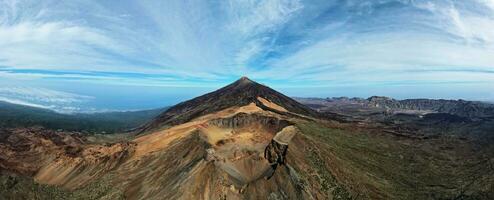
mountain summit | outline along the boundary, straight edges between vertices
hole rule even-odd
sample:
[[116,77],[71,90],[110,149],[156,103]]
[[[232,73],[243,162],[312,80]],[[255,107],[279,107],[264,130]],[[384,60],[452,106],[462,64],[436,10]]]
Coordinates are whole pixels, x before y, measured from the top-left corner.
[[[179,104],[162,113],[150,123],[140,127],[147,134],[96,137],[92,134],[47,130],[40,128],[24,128],[0,129],[0,199],[30,199],[44,195],[38,199],[127,199],[131,200],[152,199],[406,199],[494,199],[493,187],[494,173],[491,163],[494,157],[492,129],[494,121],[488,117],[473,121],[441,115],[415,114],[407,108],[429,109],[437,108],[422,100],[407,103],[383,97],[374,97],[368,100],[342,98],[338,100],[354,105],[360,105],[350,101],[369,102],[363,106],[371,107],[374,103],[377,111],[351,107],[349,120],[338,123],[315,115],[313,111],[272,89],[243,77],[233,83],[213,92]],[[406,108],[405,113],[383,113],[396,104],[398,109]],[[19,179],[25,175],[29,179]]]
[[[145,131],[160,127],[164,125],[177,125],[189,121],[194,118],[222,110],[234,106],[243,106],[254,103],[261,108],[275,112],[289,112],[307,116],[317,117],[318,116],[317,112],[298,102],[264,85],[258,83],[244,76],[232,83],[215,91],[198,97],[178,104],[172,107],[158,116],[157,118],[143,127],[142,131]],[[267,101],[281,106],[284,110],[278,110],[270,108],[264,105],[264,103],[260,101]]]

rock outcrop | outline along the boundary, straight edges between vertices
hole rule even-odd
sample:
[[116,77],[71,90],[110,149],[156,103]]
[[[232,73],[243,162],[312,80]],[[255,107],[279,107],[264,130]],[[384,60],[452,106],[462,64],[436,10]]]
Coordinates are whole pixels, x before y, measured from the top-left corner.
[[286,155],[288,150],[288,146],[290,141],[295,136],[297,129],[293,126],[288,126],[281,131],[276,134],[264,151],[264,157],[269,163],[272,169],[272,173],[267,176],[268,179],[272,177],[278,166],[279,165],[286,165]]
[[124,142],[112,144],[90,144],[80,133],[55,131],[39,128],[18,129],[9,129],[1,131],[0,144],[0,171],[6,171],[24,175],[33,176],[37,182],[61,186],[71,189],[77,188],[97,178],[101,175],[116,168],[131,155],[135,144],[128,142]]
[[263,116],[264,115],[250,114],[240,113],[232,117],[215,119],[210,121],[209,124],[224,128],[236,128],[253,125],[260,125],[266,128],[274,130],[276,132],[281,130],[286,126],[290,125],[290,122],[275,117]]

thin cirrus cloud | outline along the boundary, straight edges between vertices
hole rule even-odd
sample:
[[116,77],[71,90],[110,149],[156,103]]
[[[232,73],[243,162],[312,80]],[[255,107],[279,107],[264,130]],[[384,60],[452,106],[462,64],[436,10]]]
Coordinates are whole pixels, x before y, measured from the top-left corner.
[[[339,1],[267,0],[209,1],[121,1],[116,2],[92,0],[84,1],[64,1],[0,0],[0,76],[13,80],[27,80],[41,84],[53,82],[71,84],[90,83],[116,85],[125,85],[190,87],[217,86],[232,80],[241,75],[246,75],[279,88],[302,87],[321,87],[358,86],[362,89],[377,89],[381,86],[406,85],[429,86],[453,84],[474,85],[484,91],[485,95],[465,98],[484,99],[494,97],[489,86],[494,84],[494,0],[455,1],[451,0],[398,0],[364,1],[351,0]],[[330,93],[321,93],[317,95],[330,95]]]
[[58,91],[41,88],[25,87],[21,87],[0,87],[0,101],[8,102],[10,103],[34,107],[54,110],[60,112],[65,113],[80,112],[81,110],[75,106],[91,100],[93,99],[93,97]]

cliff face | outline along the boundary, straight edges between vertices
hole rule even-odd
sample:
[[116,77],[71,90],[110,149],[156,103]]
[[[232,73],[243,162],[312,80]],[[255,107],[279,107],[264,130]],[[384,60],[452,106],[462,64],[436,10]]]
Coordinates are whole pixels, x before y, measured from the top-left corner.
[[232,129],[250,126],[262,126],[275,132],[280,131],[285,127],[291,124],[289,121],[280,119],[279,118],[266,116],[255,114],[249,114],[241,113],[232,117],[215,119],[210,121],[209,124],[223,128],[234,128]]
[[437,112],[442,113],[446,113],[464,117],[474,118],[479,117],[489,117],[494,116],[494,105],[485,103],[479,102],[460,100],[442,100],[420,99],[414,99],[398,100],[387,98],[372,97],[368,99],[368,106],[389,108],[390,109],[396,109],[419,110],[428,110]]
[[437,100],[431,99],[413,99],[397,100],[392,98],[379,96],[373,96],[366,99],[358,98],[347,98],[345,97],[320,99],[322,98],[298,98],[298,100],[308,106],[321,111],[327,111],[345,114],[354,111],[382,111],[386,112],[401,111],[419,111],[428,112],[445,113],[462,117],[473,118],[487,118],[494,117],[494,104],[485,103],[483,102],[459,100],[445,100],[441,99]]

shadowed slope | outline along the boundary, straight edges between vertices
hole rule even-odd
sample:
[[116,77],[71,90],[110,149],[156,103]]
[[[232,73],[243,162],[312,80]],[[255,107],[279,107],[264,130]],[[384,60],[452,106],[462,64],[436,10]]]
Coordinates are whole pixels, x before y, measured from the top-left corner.
[[[259,106],[265,109],[270,109],[261,102],[258,97],[260,97],[284,108],[290,112],[314,117],[318,116],[318,113],[296,101],[268,87],[250,80],[246,77],[242,77],[242,78],[233,83],[215,91],[181,103],[177,104],[158,116],[155,120],[147,124],[142,128],[141,132],[151,130],[166,125],[177,125],[188,121],[199,116],[215,112],[234,106],[244,106],[254,102]],[[271,109],[272,111],[279,112],[284,112],[275,109]]]

